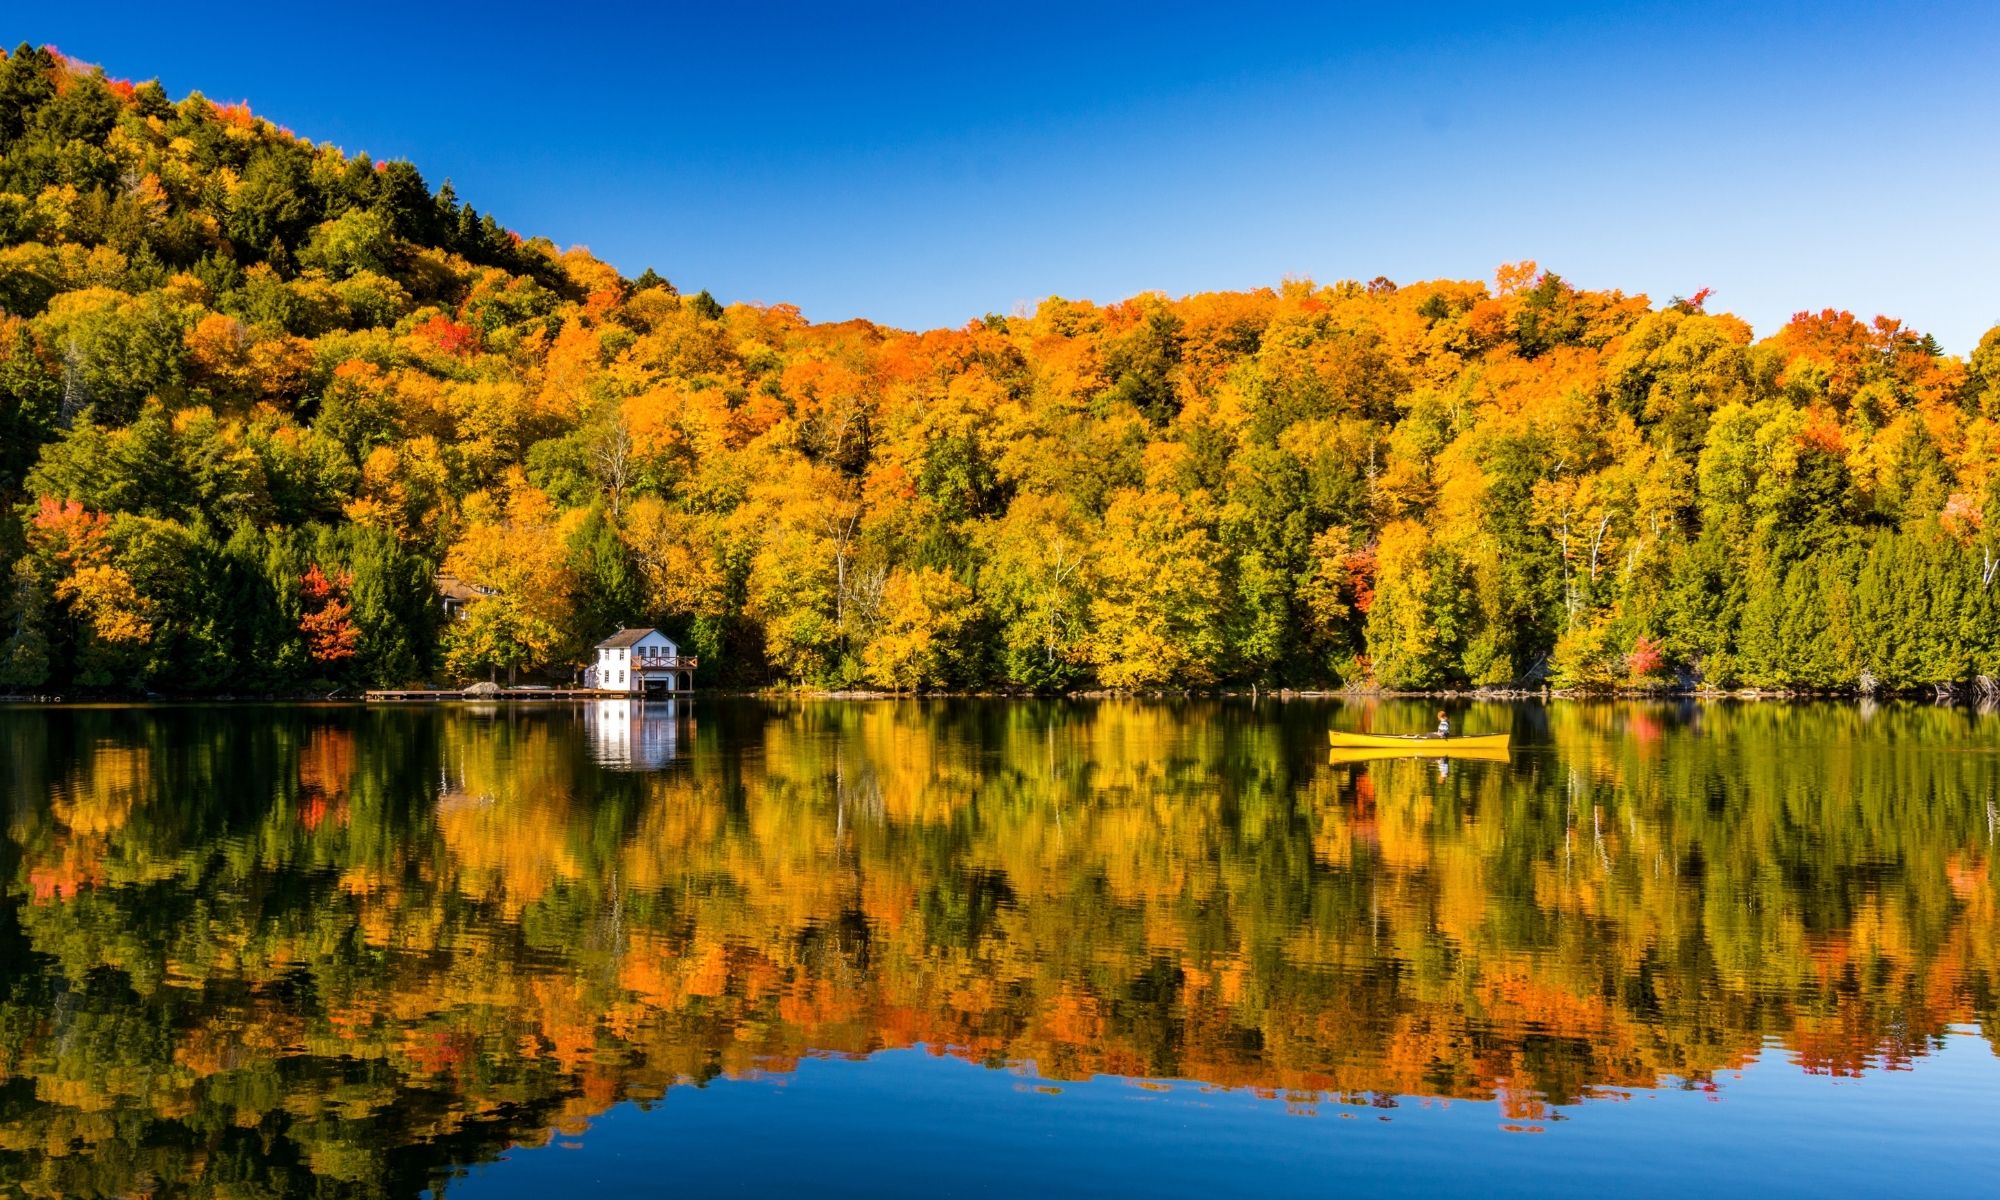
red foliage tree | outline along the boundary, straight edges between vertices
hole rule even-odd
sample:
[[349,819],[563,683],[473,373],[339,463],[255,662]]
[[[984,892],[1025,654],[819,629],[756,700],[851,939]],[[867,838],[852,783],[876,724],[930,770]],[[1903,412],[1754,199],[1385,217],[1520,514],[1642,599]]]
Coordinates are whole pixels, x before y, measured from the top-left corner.
[[1376,552],[1372,546],[1349,552],[1344,562],[1349,578],[1349,585],[1353,594],[1353,606],[1357,612],[1367,614],[1374,603],[1377,566]]
[[1637,638],[1627,657],[1627,669],[1634,678],[1649,678],[1658,675],[1665,665],[1665,658],[1659,646],[1648,636],[1642,635]]
[[69,570],[102,564],[108,553],[105,537],[110,523],[109,515],[89,512],[77,501],[59,501],[51,497],[39,497],[36,514],[31,518],[30,538],[35,544],[45,549]]
[[315,562],[301,579],[301,595],[306,607],[298,628],[306,638],[310,657],[316,663],[329,664],[352,658],[357,652],[361,632],[351,619],[352,609],[347,597],[352,583],[351,575],[343,572],[329,578]]
[[476,351],[478,347],[477,331],[470,325],[454,321],[440,314],[432,317],[416,326],[414,332],[430,340],[440,350],[451,355],[463,357]]

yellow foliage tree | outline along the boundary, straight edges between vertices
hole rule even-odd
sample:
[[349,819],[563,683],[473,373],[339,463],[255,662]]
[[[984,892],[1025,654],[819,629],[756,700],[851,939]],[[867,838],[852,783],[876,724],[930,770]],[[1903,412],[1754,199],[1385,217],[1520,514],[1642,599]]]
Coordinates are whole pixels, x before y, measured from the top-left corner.
[[563,531],[548,495],[530,484],[517,467],[506,472],[499,490],[477,493],[466,502],[466,527],[445,558],[445,571],[492,593],[471,605],[465,619],[452,629],[447,640],[448,665],[460,675],[550,663],[577,650],[570,628],[573,585],[566,559]]
[[863,668],[870,682],[901,691],[948,683],[950,670],[962,647],[958,641],[978,611],[971,590],[947,572],[923,566],[914,570],[892,569],[883,588],[880,629],[862,653]]
[[1217,678],[1223,646],[1217,621],[1221,601],[1220,552],[1208,530],[1196,522],[1182,497],[1171,492],[1132,489],[1112,498],[1101,535],[1092,553],[1100,586],[1091,604],[1090,654],[1101,680],[1110,687],[1202,686]]

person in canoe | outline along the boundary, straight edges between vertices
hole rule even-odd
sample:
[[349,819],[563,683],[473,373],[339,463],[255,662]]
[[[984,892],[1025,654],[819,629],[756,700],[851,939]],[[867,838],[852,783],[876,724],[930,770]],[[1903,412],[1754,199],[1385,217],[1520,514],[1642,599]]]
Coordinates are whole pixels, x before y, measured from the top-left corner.
[[1452,735],[1451,724],[1447,714],[1443,709],[1437,713],[1438,723],[1434,736],[1441,739],[1448,738]]

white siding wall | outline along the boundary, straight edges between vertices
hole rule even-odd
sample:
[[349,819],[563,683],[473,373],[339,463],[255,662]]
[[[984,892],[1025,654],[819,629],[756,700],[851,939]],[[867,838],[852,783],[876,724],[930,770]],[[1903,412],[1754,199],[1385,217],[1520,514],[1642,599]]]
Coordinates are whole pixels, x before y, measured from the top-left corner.
[[655,631],[639,641],[632,649],[632,653],[637,657],[658,656],[677,657],[679,653],[677,645],[665,636]]
[[598,664],[598,685],[602,690],[629,691],[637,688],[630,669],[629,648],[600,648]]

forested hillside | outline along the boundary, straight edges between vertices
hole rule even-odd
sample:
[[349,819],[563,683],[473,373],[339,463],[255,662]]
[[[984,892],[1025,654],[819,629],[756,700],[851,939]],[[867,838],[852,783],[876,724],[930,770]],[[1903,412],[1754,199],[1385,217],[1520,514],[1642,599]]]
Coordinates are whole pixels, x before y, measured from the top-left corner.
[[[858,322],[812,325],[790,306],[730,306],[510,232],[410,166],[305,141],[246,110],[129,84],[24,45],[0,67],[0,689],[243,691],[569,668],[612,627],[657,622],[703,658],[706,682],[1035,688],[1317,684],[1429,687],[1539,680],[1586,687],[1674,680],[1789,687],[1920,686],[2000,673],[1994,530],[2000,533],[2000,330],[1963,361],[1894,320],[1808,311],[1765,339],[1704,302],[1580,290],[1528,263],[1501,268],[1493,282],[1342,283],[1098,304],[1048,299],[1033,312],[916,334]],[[444,623],[433,593],[439,571],[482,589],[465,620]]]

